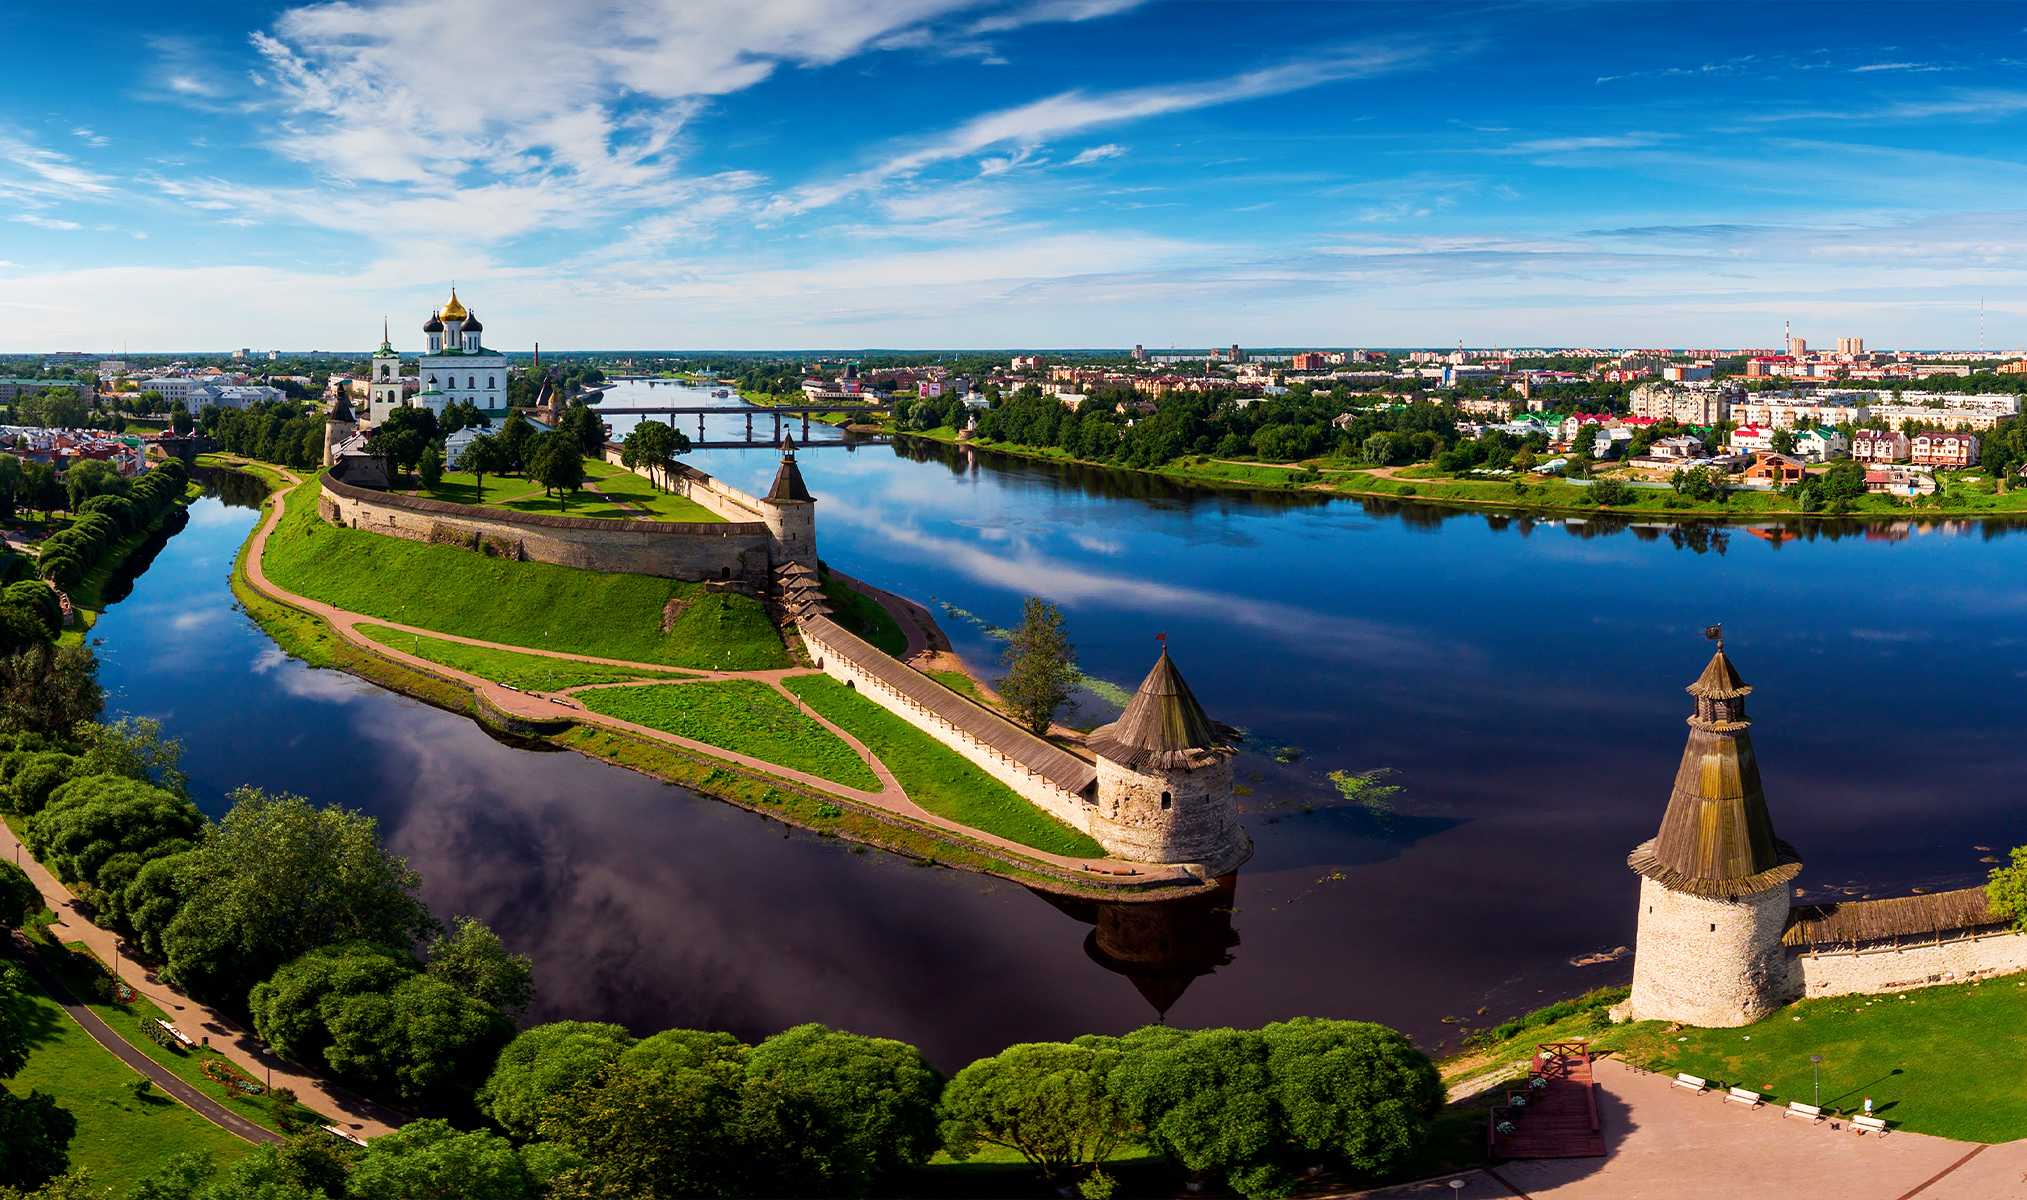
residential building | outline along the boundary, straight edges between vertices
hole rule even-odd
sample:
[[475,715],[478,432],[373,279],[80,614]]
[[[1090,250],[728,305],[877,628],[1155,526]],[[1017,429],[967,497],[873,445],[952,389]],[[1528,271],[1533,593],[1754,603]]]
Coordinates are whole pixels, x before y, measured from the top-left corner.
[[1907,434],[1897,431],[1886,431],[1870,429],[1860,429],[1855,431],[1851,441],[1851,456],[1859,461],[1869,463],[1890,463],[1902,461],[1908,458],[1910,453],[1910,440]]
[[1902,496],[1929,495],[1936,491],[1934,476],[1906,467],[1887,466],[1866,470],[1865,485],[1868,492]]
[[[1732,406],[1732,417],[1740,423],[1778,429],[1797,428],[1805,419],[1817,425],[1856,424],[1877,415],[1877,410],[1863,403],[1838,403],[1835,396],[1821,400],[1785,397],[1770,399],[1761,396],[1736,399]],[[1846,393],[1847,397],[1870,397],[1870,393]]]
[[1512,415],[1516,401],[1509,399],[1485,398],[1469,398],[1457,401],[1459,412],[1475,415],[1496,416],[1505,419]]
[[1327,369],[1330,364],[1328,356],[1322,353],[1312,352],[1305,352],[1292,356],[1292,368],[1299,371],[1318,371]]
[[1658,419],[1672,419],[1680,423],[1709,426],[1725,423],[1733,418],[1732,405],[1746,394],[1736,389],[1709,385],[1684,387],[1657,381],[1634,388],[1629,397],[1634,416]]
[[1617,457],[1626,449],[1634,434],[1634,429],[1623,426],[1617,426],[1610,428],[1601,428],[1594,437],[1592,447],[1592,457],[1596,459],[1605,459]]
[[1860,337],[1842,337],[1837,340],[1837,353],[1848,355],[1861,355],[1865,353],[1864,346],[1864,339]]
[[1774,431],[1771,427],[1756,425],[1743,425],[1732,432],[1728,440],[1728,447],[1735,452],[1751,454],[1771,452]]
[[1787,340],[1787,355],[1798,358],[1807,353],[1807,344],[1805,338],[1791,336]]
[[944,382],[938,379],[922,379],[917,383],[918,395],[926,398],[943,396]]
[[1670,364],[1662,368],[1662,379],[1673,382],[1698,381],[1707,381],[1713,379],[1714,367],[1710,365],[1692,365]]
[[1800,459],[1769,452],[1754,454],[1752,463],[1744,469],[1743,477],[1750,484],[1763,484],[1770,487],[1785,486],[1802,480],[1806,475],[1805,465]]
[[1132,354],[1132,360],[1136,362],[1145,362],[1147,357],[1144,348],[1141,344],[1137,344],[1133,347]]
[[71,388],[89,399],[94,389],[92,383],[88,381],[61,379],[22,379],[0,378],[0,402],[8,402],[46,390]]
[[1953,432],[1925,432],[1914,435],[1910,444],[1910,458],[1913,463],[1958,468],[1978,464],[1980,454],[1980,443],[1978,437],[1971,433]]
[[1849,456],[1849,439],[1833,428],[1816,428],[1802,431],[1796,435],[1795,454],[1809,463],[1822,463]]
[[1039,372],[1048,368],[1048,361],[1045,356],[1031,355],[1029,356],[1013,356],[1010,361],[1010,370],[1017,372]]
[[1687,460],[1705,457],[1705,448],[1701,440],[1686,435],[1657,439],[1650,448],[1649,454],[1652,458],[1668,460]]

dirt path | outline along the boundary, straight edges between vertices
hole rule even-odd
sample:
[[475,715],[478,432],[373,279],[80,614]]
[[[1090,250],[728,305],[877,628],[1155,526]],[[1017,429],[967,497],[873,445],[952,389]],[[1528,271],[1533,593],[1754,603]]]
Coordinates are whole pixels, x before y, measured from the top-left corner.
[[[247,556],[247,575],[253,586],[264,594],[325,621],[347,642],[431,675],[455,681],[505,713],[537,721],[556,720],[558,708],[568,709],[570,718],[588,726],[603,726],[759,771],[953,833],[1024,858],[1083,873],[1153,882],[1184,882],[1197,877],[1180,866],[1128,862],[1107,857],[1083,858],[1048,853],[929,812],[910,799],[888,768],[866,746],[808,708],[780,685],[783,678],[821,673],[801,668],[748,671],[701,670],[522,647],[437,632],[346,610],[287,591],[264,575],[264,549],[284,513],[283,492],[277,491],[253,537]],[[758,679],[781,691],[858,753],[883,785],[879,793],[850,788],[792,768],[591,711],[568,693],[585,687],[553,693],[515,689],[366,638],[356,627],[364,623],[477,647],[649,671],[684,670],[697,679],[664,683],[657,686],[682,686],[685,682]],[[288,469],[265,464],[298,487],[303,480]],[[587,687],[656,684],[652,679]]]

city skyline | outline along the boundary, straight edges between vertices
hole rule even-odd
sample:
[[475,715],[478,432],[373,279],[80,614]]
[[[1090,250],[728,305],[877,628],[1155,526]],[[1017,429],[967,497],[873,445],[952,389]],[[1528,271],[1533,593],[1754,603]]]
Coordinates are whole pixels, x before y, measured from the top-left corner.
[[1135,4],[1130,0],[572,6],[402,0],[374,5],[13,8],[17,68],[0,87],[2,352],[363,347],[389,314],[398,347],[420,348],[419,318],[456,281],[501,349],[757,349],[1132,346],[1777,346],[1784,320],[1813,346],[1860,335],[1875,349],[1976,349],[2004,349],[2027,341],[2027,297],[2020,288],[2023,165],[2004,152],[2027,107],[2015,29],[1990,29],[1991,7],[1926,6],[1918,29],[1899,7],[1532,7]]

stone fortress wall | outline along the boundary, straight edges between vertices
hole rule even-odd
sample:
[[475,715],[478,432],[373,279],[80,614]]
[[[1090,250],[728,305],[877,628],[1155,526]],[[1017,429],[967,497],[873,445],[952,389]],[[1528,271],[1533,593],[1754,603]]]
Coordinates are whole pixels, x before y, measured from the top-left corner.
[[581,518],[472,506],[357,487],[326,473],[321,479],[320,514],[332,523],[414,541],[456,545],[503,557],[600,571],[652,575],[689,581],[741,580],[763,591],[769,580],[772,533],[767,523],[752,519],[689,523]]
[[1880,946],[1838,951],[1820,949],[1791,953],[1789,982],[1794,995],[1808,997],[1895,992],[1962,982],[2027,970],[2027,933],[1964,931],[1956,938],[1912,946]]
[[[701,471],[678,462],[666,476],[643,468],[632,468],[634,473],[655,483],[668,483],[672,491],[731,523],[759,522],[765,524],[774,540],[776,553],[781,562],[796,562],[815,570],[817,563],[813,505],[777,505],[746,494]],[[624,467],[621,444],[607,441],[603,455],[607,464]]]

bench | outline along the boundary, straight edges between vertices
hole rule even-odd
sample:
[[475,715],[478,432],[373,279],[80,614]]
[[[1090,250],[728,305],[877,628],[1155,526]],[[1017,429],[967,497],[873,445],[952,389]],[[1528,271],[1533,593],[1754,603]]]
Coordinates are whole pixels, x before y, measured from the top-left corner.
[[1725,1101],[1742,1103],[1750,1107],[1758,1107],[1763,1103],[1760,1093],[1733,1086],[1723,1098]]
[[161,1026],[168,1034],[186,1047],[196,1048],[197,1043],[184,1033],[168,1022],[160,1022]]
[[1784,1111],[1784,1116],[1802,1116],[1816,1122],[1823,1120],[1824,1116],[1820,1107],[1796,1101],[1790,1103]]
[[1706,1079],[1685,1073],[1678,1073],[1673,1082],[1675,1086],[1686,1088],[1700,1094],[1707,1090],[1709,1084]]
[[368,1145],[367,1141],[356,1134],[337,1125],[323,1125],[322,1129],[336,1137],[363,1148]]
[[1859,1115],[1849,1117],[1849,1124],[1853,1132],[1861,1135],[1869,1130],[1884,1135],[1888,1130],[1887,1124],[1880,1118]]

